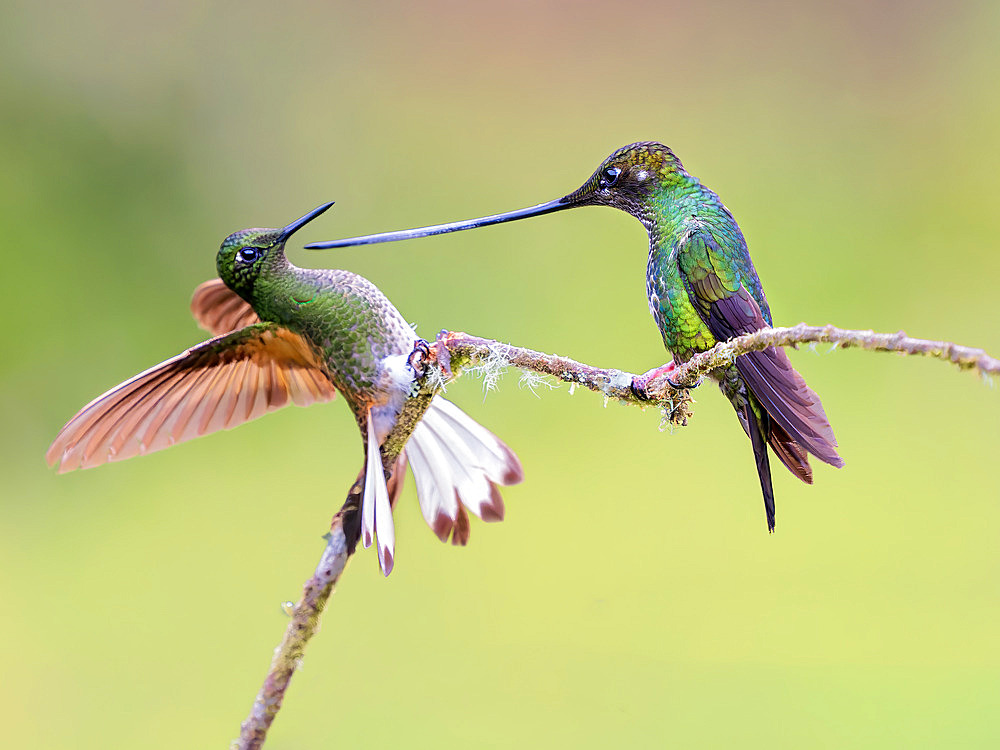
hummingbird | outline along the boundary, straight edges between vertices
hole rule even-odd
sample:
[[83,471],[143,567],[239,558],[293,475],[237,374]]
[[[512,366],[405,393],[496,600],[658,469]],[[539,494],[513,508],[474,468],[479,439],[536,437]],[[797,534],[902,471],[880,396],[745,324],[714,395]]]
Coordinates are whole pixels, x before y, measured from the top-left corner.
[[[649,309],[673,361],[642,376],[633,385],[639,394],[653,377],[670,374],[675,367],[717,343],[773,325],[770,309],[739,225],[717,195],[687,171],[671,149],[657,141],[627,144],[610,155],[581,187],[561,198],[515,211],[462,221],[306,245],[313,250],[378,243],[434,235],[488,226],[582,206],[610,206],[636,217],[647,231],[650,243],[645,279]],[[767,446],[794,475],[810,485],[814,479],[807,454],[836,467],[844,466],[834,435],[819,398],[792,366],[783,348],[771,347],[739,356],[733,364],[709,373],[732,404],[751,442],[764,501],[768,531],[775,528],[774,496]]]
[[376,539],[379,565],[387,577],[394,565],[395,537],[392,508],[402,488],[407,462],[412,470],[423,517],[442,541],[465,545],[470,533],[468,510],[485,521],[502,521],[505,510],[497,485],[514,485],[524,478],[520,462],[508,446],[449,401],[435,395],[389,471],[383,469],[382,447],[415,385],[427,346],[382,292],[369,280],[345,270],[314,270],[295,267],[285,257],[285,244],[292,234],[330,208],[328,202],[281,229],[253,228],[231,233],[222,243],[215,260],[219,277],[197,287],[190,306],[195,319],[214,336],[120,384],[88,403],[61,429],[45,456],[61,473],[147,453],[222,429],[229,429],[290,403],[301,406],[328,401],[339,391],[351,409],[361,433],[364,453],[360,538],[366,548]]

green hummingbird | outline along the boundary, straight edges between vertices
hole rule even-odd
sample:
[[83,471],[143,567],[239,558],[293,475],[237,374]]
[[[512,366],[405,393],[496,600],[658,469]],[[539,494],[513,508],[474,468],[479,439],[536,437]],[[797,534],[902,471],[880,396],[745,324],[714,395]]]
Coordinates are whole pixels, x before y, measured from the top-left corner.
[[407,463],[412,468],[423,517],[442,541],[465,545],[471,530],[467,510],[487,521],[502,521],[505,509],[497,486],[519,483],[524,475],[517,457],[502,441],[446,400],[435,395],[392,467],[387,485],[381,450],[415,384],[426,345],[382,292],[368,280],[346,270],[304,270],[289,263],[283,250],[290,235],[334,205],[328,202],[281,229],[246,229],[227,236],[215,259],[219,277],[198,286],[190,306],[197,321],[215,336],[109,390],[84,407],[62,429],[46,453],[47,461],[63,472],[148,453],[221,429],[228,429],[290,403],[303,406],[332,399],[339,390],[352,411],[362,434],[365,460],[359,537],[367,548],[377,539],[379,565],[386,576],[392,571],[396,546],[392,507],[400,491]]
[[[770,310],[740,227],[718,196],[688,172],[669,148],[655,141],[631,144],[612,153],[580,188],[562,198],[515,211],[470,220],[307,245],[311,249],[343,247],[413,238],[487,226],[582,206],[599,205],[617,208],[637,217],[649,234],[649,252],[646,273],[648,305],[673,361],[664,368],[651,371],[633,383],[639,393],[654,375],[670,373],[674,366],[722,341],[773,325]],[[741,424],[751,440],[765,506],[768,529],[773,532],[775,521],[774,499],[767,445],[791,472],[808,484],[813,482],[807,453],[836,467],[843,466],[834,435],[819,398],[793,368],[783,348],[770,348],[738,357],[733,365],[710,373],[734,407]]]

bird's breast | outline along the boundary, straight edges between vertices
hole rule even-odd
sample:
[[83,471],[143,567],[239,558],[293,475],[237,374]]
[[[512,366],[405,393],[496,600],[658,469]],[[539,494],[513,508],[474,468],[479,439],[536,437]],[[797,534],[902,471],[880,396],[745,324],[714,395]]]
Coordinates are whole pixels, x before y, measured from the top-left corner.
[[647,269],[647,294],[650,310],[660,332],[665,346],[678,360],[684,361],[697,351],[705,351],[717,343],[691,301],[673,246],[651,246]]

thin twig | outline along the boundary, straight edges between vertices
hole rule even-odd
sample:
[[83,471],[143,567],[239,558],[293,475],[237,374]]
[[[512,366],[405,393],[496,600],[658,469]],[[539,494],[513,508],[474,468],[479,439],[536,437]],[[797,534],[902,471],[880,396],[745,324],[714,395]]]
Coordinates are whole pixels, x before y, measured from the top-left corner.
[[295,606],[282,641],[276,649],[266,678],[259,692],[249,715],[242,725],[240,737],[232,746],[241,750],[255,750],[263,745],[268,730],[281,706],[291,678],[301,661],[306,645],[319,626],[320,616],[357,543],[357,536],[351,542],[345,532],[345,518],[350,527],[359,510],[362,485],[360,479],[354,483],[343,507],[334,517],[324,551],[313,575],[305,584],[302,597]]
[[[267,675],[248,716],[241,725],[240,738],[232,743],[233,750],[256,750],[263,745],[268,731],[282,703],[293,674],[300,665],[307,644],[318,629],[320,617],[360,538],[360,513],[363,485],[363,472],[353,484],[343,506],[333,518],[325,547],[314,573],[304,585],[302,597],[294,607],[282,641],[276,649]],[[381,446],[384,472],[389,479],[403,446],[443,382],[438,367],[426,366],[427,349],[418,346],[411,357],[418,367],[423,363],[421,376],[417,380],[416,389],[407,400],[392,430]]]
[[[675,424],[686,424],[691,402],[687,387],[693,386],[706,374],[732,363],[737,356],[772,346],[792,346],[799,343],[824,342],[843,348],[853,347],[911,355],[927,356],[954,363],[961,369],[974,369],[984,377],[1000,375],[1000,361],[980,350],[951,343],[910,338],[903,331],[893,334],[802,325],[786,328],[768,328],[729,340],[691,358],[671,371],[646,378],[616,369],[598,368],[569,359],[462,333],[443,331],[429,351],[415,350],[424,366],[417,392],[409,398],[392,432],[382,447],[384,469],[388,475],[411,432],[439,388],[466,369],[487,364],[493,368],[507,365],[553,377],[594,390],[620,402],[644,406],[653,402],[664,408],[668,419]],[[296,604],[281,644],[276,648],[270,669],[248,718],[242,723],[240,740],[232,745],[239,750],[260,749],[310,638],[317,631],[321,614],[358,541],[360,532],[359,513],[362,489],[361,476],[352,487],[343,508],[334,517],[323,554],[312,577],[305,584],[301,600]]]
[[569,359],[458,332],[442,332],[437,341],[438,347],[446,349],[455,371],[489,362],[495,367],[507,365],[543,374],[602,393],[605,397],[629,404],[644,406],[653,401],[664,408],[669,421],[677,425],[685,424],[690,412],[691,400],[686,387],[675,388],[668,381],[690,388],[711,371],[731,364],[737,356],[772,346],[793,346],[800,343],[825,342],[844,348],[856,347],[870,350],[931,357],[951,362],[961,369],[975,369],[983,378],[1000,374],[1000,361],[988,355],[982,350],[947,342],[911,338],[902,331],[890,334],[863,330],[840,329],[833,326],[811,326],[801,323],[793,327],[767,328],[723,342],[679,365],[669,375],[659,374],[644,382],[642,376],[615,369],[598,368]]
[[[692,358],[689,364],[702,373],[714,368],[716,363],[730,356],[735,356],[770,346],[793,346],[798,343],[832,343],[841,348],[857,347],[870,350],[903,354],[925,356],[951,362],[961,369],[974,369],[982,376],[1000,375],[1000,360],[987,355],[984,350],[964,346],[949,342],[927,340],[909,337],[904,331],[893,333],[877,333],[871,330],[854,330],[840,329],[833,326],[811,326],[801,323],[793,327],[777,328],[768,328],[736,338],[718,345],[712,350]],[[720,359],[715,353],[725,351],[726,355]]]

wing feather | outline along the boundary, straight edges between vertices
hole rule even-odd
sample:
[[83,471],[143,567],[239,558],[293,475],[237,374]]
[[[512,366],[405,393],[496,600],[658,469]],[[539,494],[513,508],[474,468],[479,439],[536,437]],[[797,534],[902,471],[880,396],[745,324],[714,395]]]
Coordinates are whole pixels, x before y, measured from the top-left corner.
[[216,278],[207,281],[198,286],[193,294],[190,305],[191,311],[200,327],[208,331],[214,336],[221,335],[261,322],[251,306],[227,287],[221,279]]
[[[770,347],[762,351],[751,352],[736,358],[736,365],[748,388],[783,432],[783,440],[791,439],[822,460],[835,466],[842,466],[843,462],[836,450],[837,442],[819,398],[794,368],[783,348]],[[718,274],[721,251],[711,234],[699,233],[688,238],[686,244],[680,248],[681,260],[680,264],[692,302],[714,337],[722,341],[770,326],[757,300],[743,284],[739,274],[723,279]],[[784,463],[794,462],[799,453],[786,447],[780,450],[775,448]],[[798,471],[791,469],[804,478],[812,474],[804,458]]]
[[140,374],[93,400],[64,426],[45,455],[51,466],[59,463],[60,473],[80,467],[86,468],[150,452],[221,429],[230,428],[292,402],[300,405],[332,399],[336,392],[320,357],[301,336],[276,323],[257,323],[206,341]]

